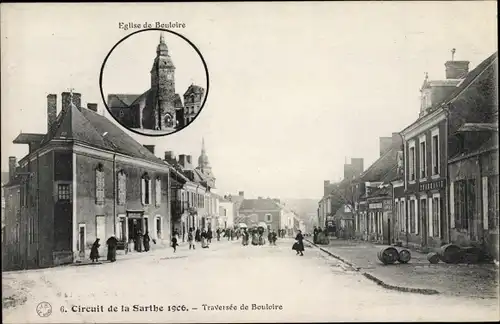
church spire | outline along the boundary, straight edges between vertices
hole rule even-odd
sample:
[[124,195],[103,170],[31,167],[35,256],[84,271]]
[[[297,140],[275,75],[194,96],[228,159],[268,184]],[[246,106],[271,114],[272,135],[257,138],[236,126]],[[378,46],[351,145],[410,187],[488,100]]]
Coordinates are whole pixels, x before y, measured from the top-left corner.
[[164,38],[164,34],[162,31],[160,34],[160,44],[165,44]]
[[166,43],[165,42],[164,35],[162,31],[160,34],[160,38],[159,43],[157,46],[157,52],[156,50],[157,56],[168,56],[168,48]]
[[211,168],[210,167],[210,165],[206,151],[205,145],[204,138],[202,138],[202,144],[201,153],[198,159],[198,167],[202,170]]

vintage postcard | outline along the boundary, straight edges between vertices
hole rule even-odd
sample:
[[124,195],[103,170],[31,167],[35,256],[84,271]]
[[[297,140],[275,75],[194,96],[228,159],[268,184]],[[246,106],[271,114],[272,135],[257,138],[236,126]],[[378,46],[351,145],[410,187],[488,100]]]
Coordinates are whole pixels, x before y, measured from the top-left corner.
[[424,1],[388,2],[339,1],[333,2],[1,3],[2,323],[167,323],[499,321],[499,212],[497,3],[493,1]]

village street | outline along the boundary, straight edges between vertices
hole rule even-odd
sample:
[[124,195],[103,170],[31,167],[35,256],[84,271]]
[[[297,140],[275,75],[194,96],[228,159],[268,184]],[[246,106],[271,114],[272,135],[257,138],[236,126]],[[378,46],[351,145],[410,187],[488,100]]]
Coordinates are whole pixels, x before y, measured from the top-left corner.
[[[196,322],[309,321],[422,321],[479,321],[498,320],[499,314],[498,306],[495,299],[472,299],[440,295],[424,295],[387,290],[368,280],[348,266],[307,244],[304,257],[296,256],[291,247],[293,239],[280,239],[277,246],[243,246],[237,241],[213,242],[210,249],[197,249],[191,252],[184,245],[174,254],[171,249],[156,250],[149,254],[119,256],[117,263],[105,263],[98,265],[66,266],[57,268],[3,273],[3,290],[16,289],[15,285],[24,287],[27,300],[23,305],[4,309],[4,323],[109,322]],[[40,302],[50,302],[52,313],[47,317],[40,317],[35,310]],[[234,305],[235,310],[204,310],[205,305]],[[252,310],[252,304],[271,305],[272,310]],[[83,307],[102,306],[101,312],[84,312]],[[148,311],[133,311],[133,305],[150,306]],[[168,311],[168,306],[181,306],[178,311]],[[119,312],[108,312],[109,306],[116,306]],[[240,310],[242,304],[249,305],[249,310]],[[130,312],[124,312],[121,305],[130,307]]]

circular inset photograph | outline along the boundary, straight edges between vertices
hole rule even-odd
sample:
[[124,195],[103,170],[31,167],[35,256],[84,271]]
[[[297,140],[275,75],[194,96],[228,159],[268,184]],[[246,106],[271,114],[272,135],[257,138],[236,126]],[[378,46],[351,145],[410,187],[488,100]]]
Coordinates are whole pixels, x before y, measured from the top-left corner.
[[100,82],[101,94],[108,112],[123,126],[136,133],[149,136],[162,136],[174,133],[184,128],[194,121],[202,109],[207,99],[209,84],[209,76],[206,63],[198,48],[185,37],[175,32],[164,29],[146,29],[129,34],[113,46],[104,60],[100,75]]

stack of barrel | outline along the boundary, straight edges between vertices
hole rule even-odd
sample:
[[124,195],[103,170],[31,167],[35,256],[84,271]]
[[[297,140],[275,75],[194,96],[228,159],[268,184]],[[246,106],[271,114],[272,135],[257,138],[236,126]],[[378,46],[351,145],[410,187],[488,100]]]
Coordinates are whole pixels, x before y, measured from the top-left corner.
[[393,264],[397,262],[404,264],[408,263],[409,262],[411,258],[411,254],[409,250],[405,249],[398,249],[394,247],[386,247],[379,251],[377,256],[378,256],[379,261],[386,265]]

